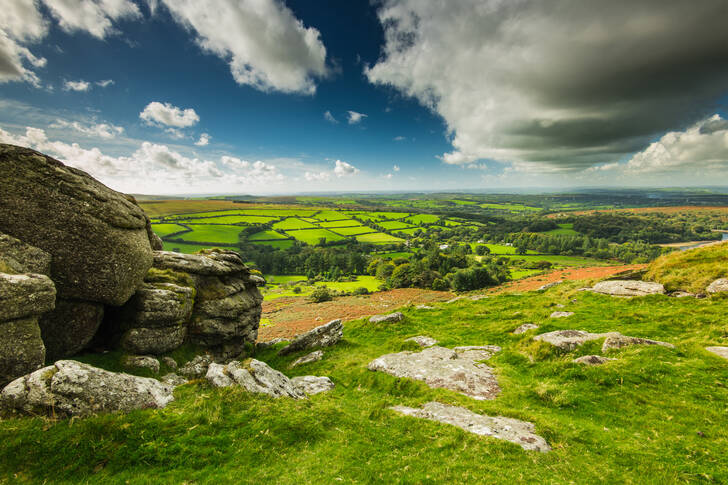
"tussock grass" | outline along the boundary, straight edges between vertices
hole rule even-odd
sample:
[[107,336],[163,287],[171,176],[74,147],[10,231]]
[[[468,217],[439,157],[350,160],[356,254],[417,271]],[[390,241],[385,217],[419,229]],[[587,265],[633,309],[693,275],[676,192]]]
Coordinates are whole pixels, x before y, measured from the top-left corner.
[[661,256],[651,263],[645,276],[646,279],[662,283],[668,291],[682,290],[693,292],[702,292],[710,283],[716,279],[728,276],[728,243],[722,243],[684,251],[677,251]]

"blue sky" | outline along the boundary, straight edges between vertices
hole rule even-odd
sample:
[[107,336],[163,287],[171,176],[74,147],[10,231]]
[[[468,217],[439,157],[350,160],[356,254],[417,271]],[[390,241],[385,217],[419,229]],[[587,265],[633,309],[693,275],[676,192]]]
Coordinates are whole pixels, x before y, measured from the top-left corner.
[[725,121],[728,37],[718,25],[728,18],[725,2],[705,0],[704,9],[695,12],[682,2],[640,2],[625,6],[563,0],[556,12],[530,0],[503,6],[502,2],[466,0],[451,3],[432,0],[341,1],[271,0],[0,0],[0,141],[31,146],[91,173],[113,188],[133,193],[278,193],[328,191],[425,190],[604,185],[679,185],[727,183],[728,125]]

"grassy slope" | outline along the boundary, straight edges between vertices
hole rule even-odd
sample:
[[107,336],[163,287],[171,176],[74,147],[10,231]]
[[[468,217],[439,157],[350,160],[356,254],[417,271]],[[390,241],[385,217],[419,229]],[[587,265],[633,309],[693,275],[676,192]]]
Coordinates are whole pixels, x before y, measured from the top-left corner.
[[[325,351],[325,360],[288,371],[287,364],[301,354],[280,358],[271,350],[256,356],[290,375],[329,375],[337,386],[332,392],[301,401],[253,396],[236,389],[215,390],[200,381],[176,389],[176,400],[165,409],[56,422],[39,418],[0,421],[0,481],[16,482],[161,483],[571,483],[719,483],[728,481],[728,430],[725,426],[728,362],[702,350],[705,345],[727,343],[724,315],[726,299],[671,299],[663,295],[626,300],[575,291],[582,283],[566,283],[547,292],[493,297],[475,302],[464,300],[429,311],[405,310],[408,319],[401,324],[371,325],[362,320],[345,324],[345,341]],[[490,361],[504,391],[493,401],[476,401],[445,390],[431,390],[422,383],[367,371],[366,364],[379,355],[408,348],[402,340],[421,333],[439,339],[443,345],[498,344],[504,349]],[[397,404],[417,406],[430,400],[466,406],[474,411],[529,420],[554,448],[549,454],[529,453],[514,444],[465,433],[455,427],[403,417],[386,409]],[[599,368],[584,367],[571,363],[573,356],[599,352],[599,343],[588,344],[577,352],[563,355],[529,339],[534,334],[513,335],[509,332],[526,321],[542,324],[539,333],[568,327],[596,331],[617,330],[629,335],[651,337],[675,343],[678,348],[634,347],[609,354],[619,359]],[[567,319],[547,319],[555,303],[565,303],[576,315]]]
[[722,243],[701,248],[683,251],[676,251],[660,257],[651,263],[645,278],[663,283],[668,291],[681,290],[696,292],[702,292],[710,283],[716,279],[728,276],[728,243]]

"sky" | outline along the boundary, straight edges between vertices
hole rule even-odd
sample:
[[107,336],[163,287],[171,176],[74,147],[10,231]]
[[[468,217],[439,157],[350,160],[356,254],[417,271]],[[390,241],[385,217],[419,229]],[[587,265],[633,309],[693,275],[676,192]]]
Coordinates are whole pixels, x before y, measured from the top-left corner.
[[549,0],[316,0],[0,0],[0,141],[33,148],[86,171],[114,189],[137,194],[266,194],[359,191],[475,190],[479,189],[728,185],[728,3],[724,0]]

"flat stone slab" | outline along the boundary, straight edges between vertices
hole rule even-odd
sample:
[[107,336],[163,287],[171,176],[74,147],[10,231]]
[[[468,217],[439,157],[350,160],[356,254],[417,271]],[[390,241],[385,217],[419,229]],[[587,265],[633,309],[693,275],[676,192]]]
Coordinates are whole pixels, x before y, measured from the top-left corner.
[[312,349],[318,347],[325,347],[333,345],[339,342],[343,336],[343,326],[341,318],[331,321],[326,324],[317,327],[295,338],[291,343],[279,351],[277,355],[286,355],[301,350]]
[[318,350],[313,352],[312,352],[301,357],[292,362],[289,366],[289,368],[292,368],[309,363],[316,362],[322,360],[323,356],[323,350]]
[[728,359],[728,347],[722,346],[713,346],[711,347],[706,347],[706,350],[725,359]]
[[543,452],[552,450],[545,439],[534,433],[535,426],[531,423],[511,418],[498,416],[494,417],[475,413],[465,408],[443,404],[438,402],[428,402],[420,409],[403,406],[394,406],[389,408],[405,415],[452,425],[471,433],[483,436],[488,436],[518,444],[525,450],[531,450]]
[[414,342],[421,347],[430,347],[438,344],[439,342],[431,337],[425,336],[416,336],[405,339],[405,342],[410,342],[410,341]]
[[560,318],[569,317],[574,315],[574,312],[556,311],[550,315],[550,318]]
[[602,365],[610,361],[617,360],[613,358],[608,358],[596,355],[587,355],[574,359],[572,362],[591,366]]
[[516,328],[513,332],[515,334],[522,334],[530,330],[538,329],[539,327],[538,325],[530,323],[525,323],[527,324],[523,324]]
[[665,289],[663,285],[655,282],[651,282],[627,280],[612,280],[608,281],[601,281],[594,285],[591,290],[598,293],[614,296],[643,296],[651,294],[665,294]]
[[592,333],[581,330],[560,330],[533,336],[534,340],[546,342],[559,348],[566,351],[570,351],[584,344],[585,342],[605,338],[602,348],[603,352],[610,349],[616,349],[632,345],[657,345],[674,348],[674,345],[659,341],[636,337],[625,336],[617,332],[597,333]]
[[293,385],[308,396],[314,395],[332,390],[335,386],[329,377],[323,376],[301,376],[290,379]]
[[404,319],[404,315],[400,312],[395,312],[390,314],[382,315],[378,315],[372,316],[369,320],[370,323],[394,323],[402,321]]
[[384,372],[397,377],[408,378],[422,381],[432,388],[443,388],[455,391],[478,400],[494,399],[500,393],[500,388],[491,368],[480,361],[489,359],[496,352],[501,351],[497,346],[458,347],[451,349],[435,346],[419,352],[413,352],[407,351],[384,355],[372,361],[368,366],[368,370]]

